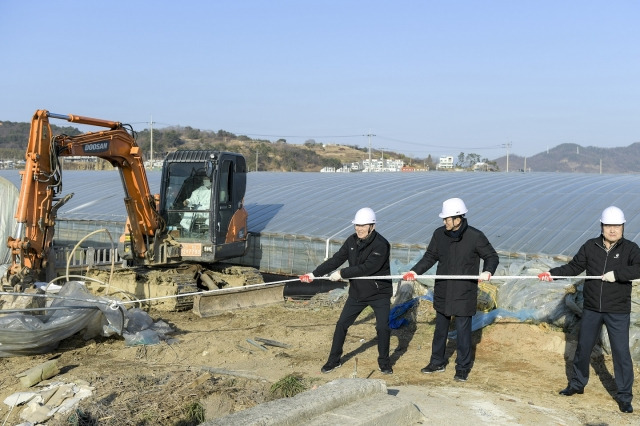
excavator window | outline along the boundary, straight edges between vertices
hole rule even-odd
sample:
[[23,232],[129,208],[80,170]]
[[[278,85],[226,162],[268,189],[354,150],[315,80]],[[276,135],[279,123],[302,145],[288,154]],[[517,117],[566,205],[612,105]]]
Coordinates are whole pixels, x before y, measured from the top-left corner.
[[231,179],[233,163],[227,160],[223,163],[219,179],[219,201],[221,208],[226,207],[230,202],[230,197],[232,193],[232,184],[233,180]]
[[211,207],[211,180],[206,175],[205,168],[199,164],[196,168],[194,164],[184,163],[174,163],[169,166],[168,177],[168,182],[165,192],[165,203],[164,207],[167,214],[167,225],[171,231],[176,231],[181,236],[197,235],[207,234],[209,229],[209,219]]

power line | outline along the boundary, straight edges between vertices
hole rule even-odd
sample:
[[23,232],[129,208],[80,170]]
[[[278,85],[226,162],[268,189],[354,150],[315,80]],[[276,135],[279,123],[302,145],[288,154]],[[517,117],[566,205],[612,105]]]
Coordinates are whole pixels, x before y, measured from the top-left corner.
[[[380,138],[386,140],[406,144],[419,146],[427,148],[438,148],[450,150],[453,148],[456,148],[450,145],[444,146],[434,145],[417,142],[406,141],[380,135],[379,136]],[[494,145],[474,147],[459,147],[455,149],[484,149],[482,150],[491,149],[502,149],[504,146],[497,144],[499,145]]]
[[308,139],[315,138],[348,138],[365,136],[367,135],[327,135],[321,136],[315,135],[284,135],[262,134],[249,133],[237,132],[232,132],[237,135],[254,136],[266,137],[283,138],[310,138]]

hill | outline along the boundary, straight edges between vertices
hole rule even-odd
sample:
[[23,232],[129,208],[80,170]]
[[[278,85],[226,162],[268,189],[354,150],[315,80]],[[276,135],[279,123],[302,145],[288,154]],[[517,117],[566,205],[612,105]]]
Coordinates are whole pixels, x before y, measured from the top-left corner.
[[[579,145],[570,143],[561,144],[545,152],[539,153],[531,157],[525,157],[514,155],[509,155],[509,171],[524,170],[538,172],[571,172],[594,173],[640,173],[640,141],[625,147],[606,148],[592,147],[583,147]],[[504,156],[495,160],[502,171],[507,169],[507,160]]]
[[[320,143],[310,140],[301,145],[288,144],[283,138],[275,142],[267,140],[255,139],[221,130],[217,132],[200,130],[189,127],[169,127],[161,129],[153,129],[153,157],[156,161],[164,157],[165,153],[181,149],[213,149],[223,151],[239,152],[245,156],[250,170],[269,171],[319,171],[324,167],[340,168],[342,164],[361,161],[369,156],[366,148],[328,143]],[[0,121],[0,160],[11,160],[15,161],[23,159],[29,135],[30,124],[5,121]],[[151,145],[151,130],[145,129],[136,133],[136,141],[146,156],[145,160],[149,160],[152,154]],[[72,127],[59,127],[52,124],[52,131],[56,134],[64,133],[70,135],[80,134],[79,129]],[[403,155],[385,151],[385,158],[403,159],[408,163],[409,159]]]
[[[157,162],[168,152],[180,149],[210,149],[238,152],[245,156],[250,170],[269,171],[319,171],[324,167],[340,168],[344,164],[368,159],[368,148],[327,142],[322,144],[310,138],[303,145],[289,144],[284,138],[273,142],[262,139],[254,139],[222,130],[216,131],[205,131],[186,126],[153,129],[153,157]],[[463,166],[469,169],[480,160],[496,163],[500,171],[524,170],[538,172],[640,173],[640,141],[627,147],[603,148],[566,143],[530,157],[510,155],[507,162],[507,157],[503,156],[494,160],[482,159],[476,154],[467,154]],[[30,123],[0,121],[0,160],[19,160],[24,158],[24,152],[28,140]],[[433,170],[436,164],[430,155],[425,158],[410,158],[400,153],[385,150],[384,159],[401,159],[407,164],[420,164]],[[151,156],[151,133],[148,128],[136,133],[137,141],[148,161]],[[52,125],[53,133],[74,135],[81,132],[73,126],[61,127]],[[374,158],[380,158],[377,150]],[[100,168],[111,167],[107,164]]]

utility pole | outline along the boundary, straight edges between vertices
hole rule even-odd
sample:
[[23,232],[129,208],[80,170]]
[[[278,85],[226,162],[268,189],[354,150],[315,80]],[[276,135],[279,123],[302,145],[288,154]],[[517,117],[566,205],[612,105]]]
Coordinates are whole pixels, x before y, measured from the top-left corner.
[[150,129],[150,169],[153,169],[153,123],[152,116],[151,114]]
[[385,167],[384,158],[384,150],[388,148],[378,148],[381,152],[381,157],[383,172]]
[[259,152],[256,148],[256,173],[258,170],[258,156]]
[[509,150],[513,143],[509,142],[505,144],[502,144],[502,146],[506,148],[506,171],[508,174],[509,170]]
[[371,133],[371,131],[368,131],[370,132],[366,135],[363,135],[368,137],[369,149],[369,162],[368,171],[371,172],[372,155],[371,146],[371,139],[372,135],[374,138],[376,135]]

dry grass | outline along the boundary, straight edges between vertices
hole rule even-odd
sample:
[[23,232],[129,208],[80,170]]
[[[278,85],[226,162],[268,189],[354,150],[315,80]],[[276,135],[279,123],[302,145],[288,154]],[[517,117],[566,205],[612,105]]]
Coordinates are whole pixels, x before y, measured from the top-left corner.
[[307,390],[307,387],[304,380],[302,374],[290,374],[284,377],[272,385],[270,389],[272,395],[278,398],[287,397],[291,397],[296,395]]
[[[141,372],[134,380],[115,383],[119,379],[96,380],[96,394],[91,402],[83,402],[73,411],[62,418],[49,422],[53,426],[60,426],[64,425],[83,426],[103,425],[110,426],[172,425],[177,426],[194,426],[206,421],[205,405],[200,401],[214,394],[224,394],[231,395],[235,401],[240,401],[239,410],[243,404],[253,405],[256,398],[254,382],[249,388],[243,379],[228,379],[213,377],[203,382],[198,380],[198,373],[182,371],[150,372]],[[109,393],[99,394],[99,389],[111,389]]]

